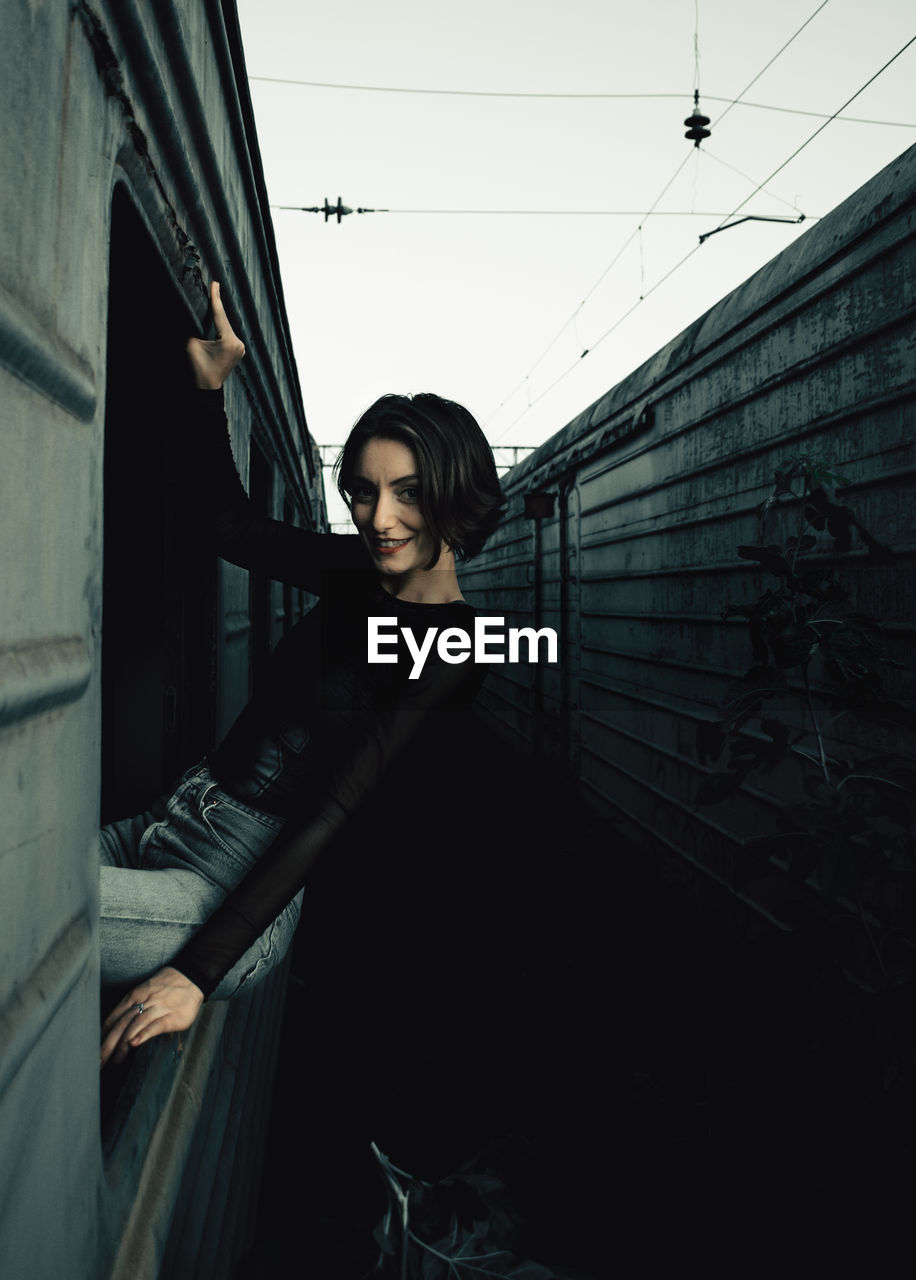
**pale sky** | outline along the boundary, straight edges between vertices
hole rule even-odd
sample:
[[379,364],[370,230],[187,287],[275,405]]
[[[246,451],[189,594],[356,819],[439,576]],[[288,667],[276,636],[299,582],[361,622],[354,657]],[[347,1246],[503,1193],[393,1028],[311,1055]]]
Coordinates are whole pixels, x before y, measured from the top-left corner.
[[[807,145],[802,144],[916,35],[913,0],[775,0],[629,0],[237,0],[269,199],[274,205],[344,205],[395,210],[602,210],[622,213],[566,216],[375,212],[327,222],[318,214],[273,210],[283,283],[309,427],[318,443],[341,442],[358,414],[385,391],[435,391],[467,405],[494,444],[537,445],[553,434],[916,141],[916,43],[907,49],[841,114],[909,126],[833,120]],[[402,89],[445,89],[510,94],[675,94],[642,99],[500,97],[364,91],[272,83],[259,77]],[[712,136],[697,149],[683,135],[697,77],[698,45],[700,109],[711,118]],[[748,222],[698,243],[740,205],[738,213],[809,218],[805,223]]]

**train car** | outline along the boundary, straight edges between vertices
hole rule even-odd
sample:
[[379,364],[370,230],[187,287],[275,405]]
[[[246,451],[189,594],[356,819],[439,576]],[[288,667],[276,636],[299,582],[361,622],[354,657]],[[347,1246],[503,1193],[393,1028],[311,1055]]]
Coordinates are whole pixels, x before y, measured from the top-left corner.
[[47,5],[13,0],[4,7],[0,294],[0,379],[3,389],[4,601],[0,655],[4,819],[0,848],[0,1151],[0,1274],[9,1280],[57,1280],[61,1277],[226,1276],[248,1239],[282,1006],[283,972],[246,1000],[208,1006],[190,1033],[151,1043],[100,1109],[96,835],[100,823],[147,806],[227,728],[257,682],[271,645],[310,603],[301,593],[259,580],[200,551],[178,496],[182,440],[171,427],[186,338],[207,320],[207,282],[221,279],[249,355],[226,392],[235,456],[253,498],[263,511],[319,530],[326,527],[320,458],[306,428],[233,0],[186,5],[133,0]]
[[[539,753],[573,778],[583,798],[614,825],[624,853],[661,862],[699,900],[714,902],[748,930],[788,929],[799,902],[822,892],[808,875],[790,877],[775,855],[744,875],[759,836],[784,830],[789,808],[816,793],[820,750],[841,762],[862,754],[912,760],[905,725],[911,718],[914,608],[912,476],[916,453],[913,416],[916,147],[904,154],[507,474],[508,519],[461,579],[470,601],[512,624],[554,628],[559,642],[558,662],[494,666],[479,702],[486,719],[520,750]],[[759,544],[761,504],[774,492],[774,474],[802,455],[849,482],[833,496],[886,551],[878,557],[858,534],[830,564],[857,611],[878,620],[885,659],[882,696],[898,704],[889,734],[876,723],[856,738],[825,685],[807,694],[798,668],[786,670],[794,758],[748,775],[740,789],[723,785],[720,803],[702,803],[704,782],[724,765],[700,750],[754,659],[746,616],[722,614],[786,583],[737,549]],[[754,719],[745,725],[746,740],[766,749],[767,730]],[[814,783],[801,782],[801,751],[813,756]],[[775,520],[764,538],[778,545],[790,526]],[[811,734],[815,707],[821,736]]]

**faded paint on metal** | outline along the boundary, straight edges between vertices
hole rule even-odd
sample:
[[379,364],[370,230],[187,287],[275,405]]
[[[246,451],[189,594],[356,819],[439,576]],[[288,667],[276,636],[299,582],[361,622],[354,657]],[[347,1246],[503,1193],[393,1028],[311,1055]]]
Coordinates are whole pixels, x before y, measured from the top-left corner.
[[[524,674],[495,668],[487,679],[480,712],[523,750],[540,740],[560,768],[568,768],[589,801],[616,819],[640,848],[673,853],[731,890],[734,855],[748,837],[772,826],[774,814],[799,784],[785,769],[755,781],[728,803],[700,810],[693,799],[705,771],[695,752],[696,728],[716,715],[731,682],[752,663],[745,627],[720,619],[728,602],[756,598],[763,579],[735,550],[757,539],[758,505],[770,490],[775,467],[802,450],[815,455],[853,479],[848,498],[864,525],[899,554],[894,567],[867,565],[861,549],[845,555],[842,572],[861,609],[884,619],[890,657],[903,657],[916,629],[912,485],[916,456],[913,405],[916,382],[916,148],[911,149],[505,476],[509,517],[466,576],[466,595],[477,606],[520,619],[532,606],[528,559],[517,553],[525,541],[524,493],[557,488],[576,496],[561,530],[562,513],[543,523],[540,567],[546,622],[564,607],[566,683],[545,682],[542,716],[560,726],[552,738],[537,725]],[[770,890],[764,883],[756,907],[764,916],[770,912]]]

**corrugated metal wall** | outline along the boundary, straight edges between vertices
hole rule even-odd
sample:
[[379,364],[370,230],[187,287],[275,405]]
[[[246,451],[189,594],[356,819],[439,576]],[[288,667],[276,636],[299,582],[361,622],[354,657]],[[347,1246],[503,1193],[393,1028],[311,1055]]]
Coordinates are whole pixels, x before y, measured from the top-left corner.
[[[283,974],[249,1004],[209,1009],[182,1044],[163,1041],[139,1056],[103,1146],[99,1105],[96,833],[100,814],[104,539],[115,506],[105,496],[106,403],[109,399],[109,263],[121,280],[130,263],[112,247],[113,209],[121,199],[131,208],[166,293],[176,298],[185,334],[206,311],[206,281],[222,279],[249,355],[228,399],[242,473],[254,440],[266,468],[265,504],[275,513],[291,512],[320,526],[324,519],[319,458],[305,428],[232,0],[105,0],[59,5],[10,0],[4,5],[0,68],[6,104],[0,123],[0,383],[3,441],[4,596],[0,632],[0,737],[3,827],[0,838],[0,1271],[5,1280],[154,1275],[167,1250],[171,1272],[224,1277],[247,1222],[238,1196],[258,1165],[258,1119],[270,1083]],[[171,602],[171,624],[208,682],[212,728],[224,729],[247,697],[252,649],[247,576],[231,568],[213,585],[219,608],[202,636]],[[294,620],[304,601],[274,588],[267,598],[272,633]],[[172,1212],[178,1200],[222,1227],[219,1253],[193,1214]],[[138,328],[151,300],[137,292]],[[181,723],[182,687],[169,691]],[[162,726],[147,733],[172,732],[159,697]],[[152,372],[139,370],[138,402]]]
[[[510,517],[485,551],[461,576],[468,599],[518,625],[534,619],[559,631],[562,652],[557,667],[494,667],[480,700],[483,714],[523,749],[539,748],[572,771],[586,797],[619,823],[639,848],[675,854],[731,886],[736,852],[749,835],[772,828],[775,811],[792,792],[786,776],[756,777],[735,800],[698,808],[694,799],[705,772],[694,748],[698,724],[714,718],[731,681],[753,663],[745,625],[720,618],[729,602],[755,600],[765,581],[735,550],[757,540],[757,506],[771,491],[776,466],[803,450],[842,470],[853,483],[843,494],[864,525],[898,554],[894,566],[866,565],[862,547],[845,555],[840,574],[861,609],[883,619],[890,657],[912,652],[914,609],[914,323],[916,148],[911,149],[506,476]],[[552,493],[553,514],[535,520],[524,516],[525,494]],[[754,905],[766,914],[770,892],[763,881],[755,890]]]

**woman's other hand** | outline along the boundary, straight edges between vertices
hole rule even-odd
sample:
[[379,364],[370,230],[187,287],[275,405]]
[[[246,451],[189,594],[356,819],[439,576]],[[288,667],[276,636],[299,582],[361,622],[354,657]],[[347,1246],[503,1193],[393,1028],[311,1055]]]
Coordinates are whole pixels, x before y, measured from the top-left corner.
[[129,1050],[161,1034],[189,1029],[204,1002],[203,992],[179,971],[170,967],[164,967],[133,989],[112,1011],[103,1024],[100,1058],[100,1069],[114,1055],[114,1062],[123,1062]]
[[213,341],[191,337],[188,341],[186,347],[197,387],[201,389],[219,390],[235,366],[245,356],[245,347],[230,325],[220,299],[220,285],[214,281],[210,287],[210,301],[217,338]]

